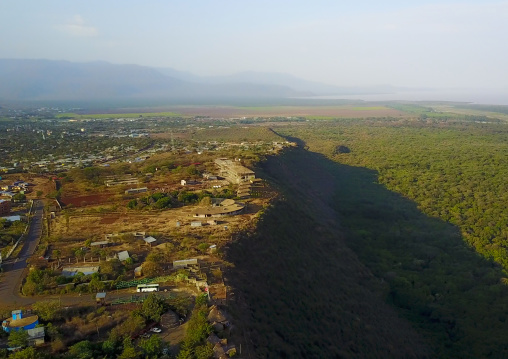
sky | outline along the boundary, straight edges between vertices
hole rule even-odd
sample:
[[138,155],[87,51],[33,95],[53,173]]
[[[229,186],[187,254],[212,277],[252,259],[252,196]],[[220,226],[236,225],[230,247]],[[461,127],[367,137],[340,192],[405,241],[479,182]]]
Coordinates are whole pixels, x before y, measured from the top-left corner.
[[281,72],[307,79],[340,86],[358,86],[388,84],[398,86],[444,88],[508,88],[508,47],[506,42],[508,33],[508,1],[460,1],[386,0],[382,1],[302,0],[202,0],[184,1],[144,0],[72,1],[64,0],[27,1],[0,0],[0,58],[21,58],[67,60],[76,62],[103,61],[120,64],[134,64],[158,67],[168,67],[201,75],[225,75],[243,71]]

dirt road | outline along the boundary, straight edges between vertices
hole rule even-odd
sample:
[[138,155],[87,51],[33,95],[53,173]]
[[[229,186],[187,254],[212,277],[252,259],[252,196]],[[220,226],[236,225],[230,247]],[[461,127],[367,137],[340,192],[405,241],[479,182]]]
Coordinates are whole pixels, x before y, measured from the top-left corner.
[[26,260],[34,253],[38,242],[42,232],[43,208],[43,202],[39,200],[34,200],[32,209],[33,215],[23,246],[18,256],[3,263],[3,274],[0,283],[0,304],[9,305],[23,305],[33,303],[34,299],[22,297],[19,293],[19,291],[24,271],[27,266]]

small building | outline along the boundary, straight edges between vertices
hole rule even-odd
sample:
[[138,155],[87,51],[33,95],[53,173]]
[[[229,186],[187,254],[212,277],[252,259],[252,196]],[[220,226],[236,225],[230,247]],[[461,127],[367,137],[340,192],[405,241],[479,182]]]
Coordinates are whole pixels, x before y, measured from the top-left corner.
[[10,222],[19,221],[20,221],[25,217],[18,216],[20,215],[16,215],[14,216],[10,216],[0,217],[4,219],[5,219]]
[[9,214],[10,214],[11,208],[11,201],[7,200],[0,199],[0,216],[5,216]]
[[142,266],[141,266],[134,268],[134,276],[137,277],[141,277],[143,274],[142,270]]
[[62,276],[71,277],[75,276],[78,272],[82,273],[85,275],[90,275],[96,273],[98,273],[100,268],[99,266],[93,266],[87,267],[89,266],[84,266],[82,267],[64,267],[62,270]]
[[132,188],[127,190],[126,189],[124,193],[127,194],[134,194],[143,193],[148,191],[148,189],[147,187],[143,187],[141,188]]
[[16,331],[21,329],[26,330],[35,328],[38,323],[38,315],[25,314],[20,310],[15,310],[11,312],[12,317],[3,321],[2,323],[2,327],[5,332]]
[[200,227],[202,226],[202,222],[200,221],[192,221],[191,223],[191,227]]
[[191,185],[195,185],[199,184],[199,182],[192,180],[181,180],[181,184],[182,186]]
[[146,237],[143,239],[147,245],[152,246],[152,243],[156,242],[156,239],[154,237],[150,236],[148,237]]
[[37,328],[29,329],[27,330],[28,338],[28,344],[31,346],[36,346],[43,345],[45,342],[45,328],[43,327],[35,327]]
[[179,260],[173,261],[173,268],[176,269],[184,268],[190,265],[197,265],[198,263],[198,259],[196,258],[193,258],[189,259]]
[[117,257],[118,255],[118,259],[122,262],[128,259],[129,258],[130,258],[128,251],[125,250],[125,251],[118,252]]
[[227,203],[225,205],[216,206],[210,207],[200,207],[196,208],[193,212],[193,216],[201,218],[212,217],[219,217],[239,214],[245,207],[244,204],[236,203],[231,199],[232,205],[230,202],[222,201]]
[[96,294],[96,303],[99,305],[103,305],[105,304],[106,292],[100,292]]
[[181,222],[180,221],[176,221],[176,227],[180,227],[181,226]]
[[94,242],[90,243],[91,248],[92,247],[96,247],[103,248],[109,246],[111,242],[109,241],[97,241],[99,242]]

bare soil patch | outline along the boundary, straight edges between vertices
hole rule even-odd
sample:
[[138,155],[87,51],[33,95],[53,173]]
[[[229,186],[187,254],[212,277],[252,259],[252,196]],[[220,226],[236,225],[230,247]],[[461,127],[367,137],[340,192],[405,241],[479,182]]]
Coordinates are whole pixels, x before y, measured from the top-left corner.
[[75,207],[82,207],[90,205],[98,205],[103,204],[108,202],[114,194],[92,194],[90,195],[65,197],[61,198],[61,203],[66,206],[71,204]]

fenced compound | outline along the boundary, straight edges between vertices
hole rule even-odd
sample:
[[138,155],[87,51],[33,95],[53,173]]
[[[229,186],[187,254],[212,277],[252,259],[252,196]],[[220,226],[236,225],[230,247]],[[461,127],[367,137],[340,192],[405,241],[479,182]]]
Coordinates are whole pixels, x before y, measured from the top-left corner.
[[117,284],[116,285],[116,289],[125,289],[129,288],[136,287],[139,285],[145,284],[156,283],[160,283],[167,282],[170,278],[170,276],[161,276],[163,277],[147,278],[137,280],[127,281],[122,281]]
[[[111,301],[111,305],[131,304],[134,303],[141,303],[148,298],[149,294],[140,294],[138,295],[133,295],[129,297],[125,297],[114,299],[116,300]],[[167,299],[176,297],[175,295],[171,294],[166,294],[158,292],[157,295],[163,297]]]

